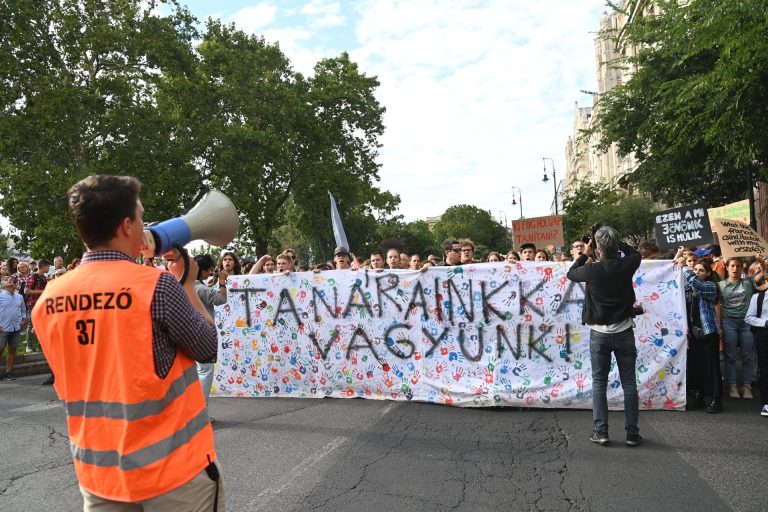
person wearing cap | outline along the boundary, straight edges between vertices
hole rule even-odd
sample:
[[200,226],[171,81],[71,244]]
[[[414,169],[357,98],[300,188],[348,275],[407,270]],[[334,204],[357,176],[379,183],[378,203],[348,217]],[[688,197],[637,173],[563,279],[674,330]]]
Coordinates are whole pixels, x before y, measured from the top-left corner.
[[708,256],[712,253],[711,249],[703,248],[699,248],[694,251],[694,252],[698,258],[702,258],[703,257]]
[[726,271],[725,264],[723,260],[720,245],[712,244],[707,247],[710,251],[710,257],[712,258],[713,262],[712,266],[713,272],[717,273],[720,277],[720,279],[725,279],[726,275]]
[[8,349],[6,373],[4,375],[4,380],[15,380],[12,373],[15,357],[15,353],[19,343],[20,335],[20,331],[26,327],[26,307],[22,296],[16,290],[13,281],[10,277],[3,277],[1,282],[2,290],[0,293],[0,355],[7,345]]
[[351,263],[351,257],[348,248],[341,246],[337,246],[334,251],[334,261],[336,270],[346,270],[351,268],[350,261]]

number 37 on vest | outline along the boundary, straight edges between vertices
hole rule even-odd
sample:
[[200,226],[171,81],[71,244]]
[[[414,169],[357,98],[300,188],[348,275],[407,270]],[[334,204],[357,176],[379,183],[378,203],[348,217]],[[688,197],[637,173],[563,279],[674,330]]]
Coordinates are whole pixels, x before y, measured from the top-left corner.
[[79,344],[84,345],[93,345],[95,342],[95,320],[91,319],[79,320],[75,321],[75,327],[77,334]]

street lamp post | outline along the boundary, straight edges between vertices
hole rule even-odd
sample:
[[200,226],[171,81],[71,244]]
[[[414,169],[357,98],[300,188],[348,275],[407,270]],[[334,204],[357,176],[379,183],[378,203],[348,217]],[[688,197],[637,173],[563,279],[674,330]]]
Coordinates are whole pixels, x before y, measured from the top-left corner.
[[554,195],[555,215],[559,215],[558,203],[557,198],[557,181],[554,160],[551,158],[543,157],[544,171],[543,182],[548,182],[549,180],[547,174],[546,161],[549,160],[552,165],[552,171],[554,190]]
[[[513,199],[511,203],[513,206],[518,204],[519,199],[520,211],[520,218],[523,218],[523,209],[522,202],[521,189],[518,187],[512,186],[514,187],[511,187],[513,191]],[[515,199],[514,192],[516,189],[518,194],[518,200],[517,200]]]

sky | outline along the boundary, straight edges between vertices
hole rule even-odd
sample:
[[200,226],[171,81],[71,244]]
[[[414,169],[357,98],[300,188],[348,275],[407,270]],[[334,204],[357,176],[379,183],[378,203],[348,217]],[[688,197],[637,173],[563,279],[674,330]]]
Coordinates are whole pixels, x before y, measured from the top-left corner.
[[[519,190],[523,204],[522,215],[528,218],[550,214],[554,192],[551,172],[554,165],[559,182],[565,175],[565,142],[573,133],[574,104],[591,105],[591,98],[579,91],[597,89],[594,41],[602,13],[606,10],[605,0],[366,0],[350,1],[328,0],[181,0],[200,21],[212,17],[235,23],[238,28],[278,43],[297,71],[310,75],[316,61],[347,51],[365,75],[376,76],[381,84],[375,94],[386,110],[379,160],[381,165],[379,187],[400,195],[399,213],[408,221],[439,215],[452,205],[470,204],[491,212],[494,217],[508,224],[521,216],[520,204],[511,205]],[[542,183],[545,156],[550,182]],[[8,221],[0,219],[4,229]]]
[[401,196],[399,212],[408,221],[439,215],[452,205],[470,204],[491,212],[496,218],[510,223],[521,215],[519,204],[511,204],[520,192],[525,218],[550,214],[554,193],[553,181],[543,182],[545,156],[550,181],[553,166],[559,182],[565,175],[565,143],[573,132],[574,105],[589,106],[592,98],[579,91],[596,89],[596,62],[594,41],[602,12],[606,9],[604,0],[480,0],[262,1],[230,0],[218,2],[187,0],[186,5],[198,19],[219,18],[247,32],[264,36],[267,41],[277,42],[296,70],[310,76],[316,61],[347,51],[365,75],[379,77],[378,100],[387,110],[384,118],[385,132],[381,139],[379,186]]

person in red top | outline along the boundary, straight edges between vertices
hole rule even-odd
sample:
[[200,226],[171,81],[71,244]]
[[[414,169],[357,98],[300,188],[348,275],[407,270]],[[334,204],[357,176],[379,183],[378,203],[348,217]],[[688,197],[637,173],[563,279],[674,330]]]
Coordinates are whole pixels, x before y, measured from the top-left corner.
[[[28,312],[31,312],[40,295],[41,295],[47,284],[47,279],[46,275],[50,268],[50,262],[45,259],[40,259],[37,263],[37,270],[29,275],[26,280],[25,291],[26,307]],[[27,326],[27,341],[26,352],[30,353],[36,350],[35,345],[35,340],[34,327],[30,321]]]
[[[213,321],[198,297],[191,279],[180,285],[177,279],[184,273],[184,261],[171,258],[170,272],[134,263],[144,245],[143,208],[139,199],[141,184],[133,177],[91,176],[75,184],[69,191],[69,209],[80,236],[88,250],[77,268],[50,282],[38,299],[32,314],[43,351],[56,377],[54,387],[64,403],[73,461],[86,511],[172,511],[223,510],[223,495],[210,421],[194,362],[212,363],[216,360],[217,340]],[[196,275],[198,270],[194,259],[189,260],[189,274]]]

